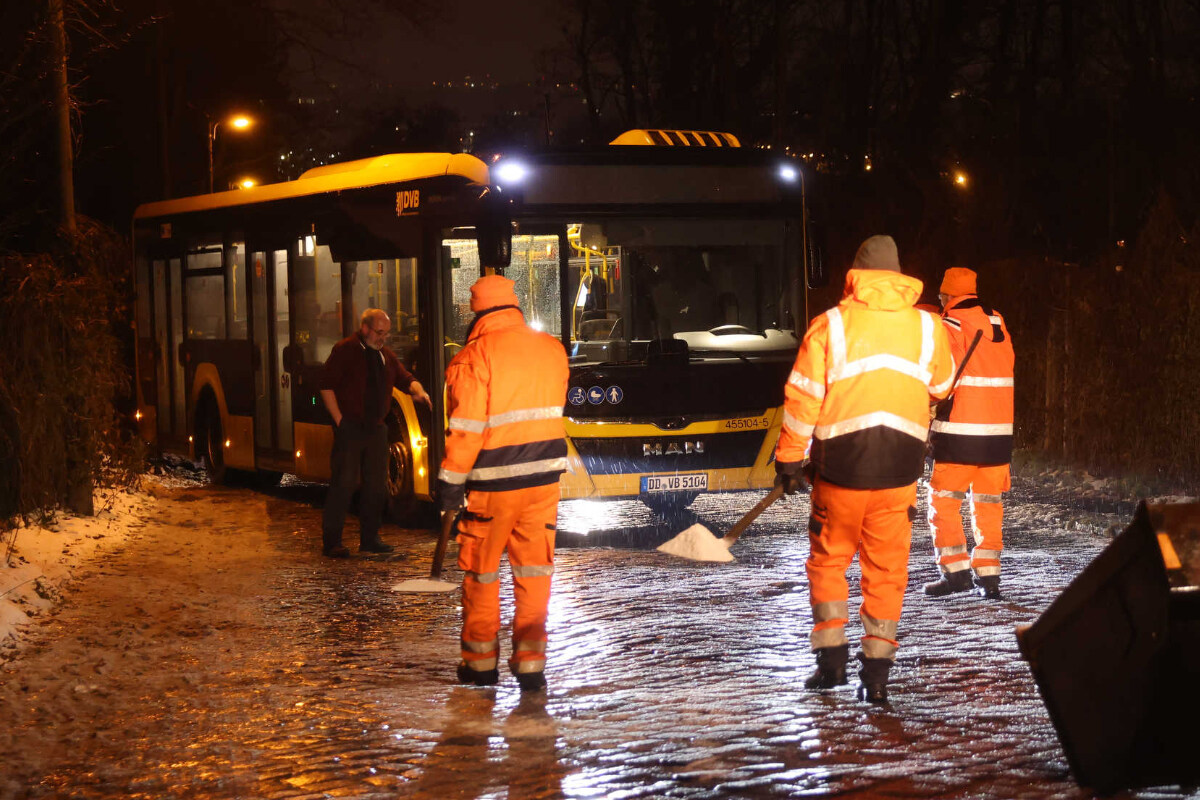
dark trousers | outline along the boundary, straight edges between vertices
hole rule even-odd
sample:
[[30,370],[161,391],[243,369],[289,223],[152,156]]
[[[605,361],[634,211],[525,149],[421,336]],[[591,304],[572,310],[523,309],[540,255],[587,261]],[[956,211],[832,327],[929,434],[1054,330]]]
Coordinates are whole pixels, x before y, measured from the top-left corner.
[[377,541],[385,500],[388,451],[388,433],[385,423],[369,424],[344,418],[334,432],[334,444],[331,456],[331,480],[323,511],[323,546],[328,548],[340,545],[347,511],[354,491],[361,486],[359,504],[360,538],[362,543]]

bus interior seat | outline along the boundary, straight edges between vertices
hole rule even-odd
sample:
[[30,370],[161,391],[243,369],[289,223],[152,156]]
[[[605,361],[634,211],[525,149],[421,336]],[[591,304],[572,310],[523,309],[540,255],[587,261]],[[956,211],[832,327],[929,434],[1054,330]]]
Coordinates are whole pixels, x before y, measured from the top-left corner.
[[618,335],[618,331],[621,321],[619,312],[607,310],[590,310],[582,313],[577,335],[583,340],[600,339],[611,339]]

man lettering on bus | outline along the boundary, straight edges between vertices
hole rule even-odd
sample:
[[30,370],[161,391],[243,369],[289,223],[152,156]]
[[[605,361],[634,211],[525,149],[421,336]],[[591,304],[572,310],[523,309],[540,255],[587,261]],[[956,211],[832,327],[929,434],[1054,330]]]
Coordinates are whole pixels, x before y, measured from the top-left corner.
[[424,389],[386,345],[391,329],[391,320],[384,310],[372,308],[363,312],[359,331],[335,344],[323,368],[320,395],[334,423],[334,442],[331,458],[331,479],[323,514],[323,554],[335,558],[347,558],[350,552],[341,544],[345,518],[353,492],[360,487],[360,552],[387,553],[395,549],[380,539],[379,533],[386,496],[388,437],[385,419],[390,410],[393,386],[430,407],[432,402]]
[[806,563],[814,624],[810,639],[817,666],[805,687],[816,690],[846,684],[848,601],[847,569],[857,553],[861,568],[861,603],[859,611],[862,626],[858,696],[873,703],[887,703],[887,678],[898,647],[897,632],[906,584],[912,522],[916,512],[917,482],[923,471],[930,398],[945,398],[952,382],[953,362],[945,329],[933,314],[913,308],[922,290],[922,281],[901,274],[896,245],[890,236],[872,236],[861,245],[846,279],[844,296],[837,306],[811,321],[785,388],[785,414],[776,452],[777,484],[790,494],[811,479],[810,554]]
[[512,571],[515,600],[510,667],[523,690],[535,691],[545,687],[546,623],[553,571],[559,480],[566,467],[567,445],[562,417],[570,369],[560,341],[525,324],[511,280],[495,274],[480,278],[471,288],[471,309],[475,314],[466,343],[447,368],[448,432],[438,483],[442,514],[456,514],[466,504],[458,525],[459,565],[463,572],[463,619],[458,680],[483,687],[498,682],[500,612],[499,575],[501,555],[507,550]]
[[[934,462],[930,483],[929,519],[941,580],[924,585],[926,595],[940,597],[973,589],[986,599],[1001,599],[1000,582],[1002,539],[1003,493],[1011,488],[1010,465],[1012,449],[1014,392],[1014,350],[1002,315],[980,302],[976,292],[976,272],[958,267],[946,270],[938,295],[944,309],[944,322],[956,360],[961,363],[977,333],[980,339],[964,365],[951,399],[939,404],[930,429]],[[963,501],[967,501],[976,545],[969,553],[961,515]]]

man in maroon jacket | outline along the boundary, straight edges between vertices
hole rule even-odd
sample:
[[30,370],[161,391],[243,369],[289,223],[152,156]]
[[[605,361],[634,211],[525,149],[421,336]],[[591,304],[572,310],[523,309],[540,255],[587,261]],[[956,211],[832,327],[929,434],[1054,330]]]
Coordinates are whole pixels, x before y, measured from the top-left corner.
[[390,409],[393,386],[431,407],[431,401],[424,389],[386,345],[391,329],[391,320],[382,309],[368,309],[363,313],[359,332],[338,342],[325,362],[321,383],[321,397],[334,422],[334,444],[331,457],[331,478],[323,515],[323,555],[335,558],[347,558],[350,552],[341,544],[346,513],[354,491],[361,483],[360,506],[360,552],[387,553],[395,549],[380,539],[379,531],[386,494],[388,439],[385,418]]

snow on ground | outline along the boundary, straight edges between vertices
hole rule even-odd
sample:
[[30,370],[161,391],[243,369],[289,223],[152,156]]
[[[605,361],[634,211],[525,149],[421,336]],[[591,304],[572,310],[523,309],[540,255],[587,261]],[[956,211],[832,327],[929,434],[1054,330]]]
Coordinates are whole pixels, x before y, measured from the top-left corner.
[[122,546],[145,527],[145,521],[158,507],[158,496],[166,489],[196,483],[169,475],[147,475],[142,478],[140,489],[96,491],[94,502],[97,513],[92,517],[82,517],[59,511],[48,524],[23,526],[0,534],[0,662],[12,657],[23,643],[26,623],[52,610],[68,591],[77,570],[104,553]]

